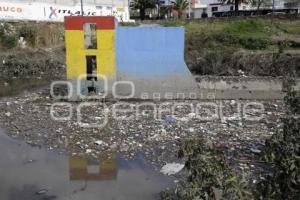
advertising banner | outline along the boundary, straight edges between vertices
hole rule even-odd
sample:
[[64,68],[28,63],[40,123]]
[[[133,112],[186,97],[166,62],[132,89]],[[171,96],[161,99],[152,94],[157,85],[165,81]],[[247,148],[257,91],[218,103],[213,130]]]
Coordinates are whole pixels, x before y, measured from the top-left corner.
[[24,3],[25,4],[19,3],[12,3],[0,2],[0,19],[7,19],[12,20],[10,19],[23,20],[44,20],[44,10],[43,6],[39,5],[32,5]]
[[[27,20],[44,21],[63,22],[65,16],[78,16],[82,15],[81,9],[80,5],[71,6],[67,6],[58,4],[35,3],[14,3],[0,2],[0,19],[15,20]],[[92,5],[85,5],[83,15],[86,16],[115,16],[119,22],[124,21],[129,21],[129,14],[128,7],[122,8],[124,7],[115,7],[108,5],[98,5],[100,6]]]

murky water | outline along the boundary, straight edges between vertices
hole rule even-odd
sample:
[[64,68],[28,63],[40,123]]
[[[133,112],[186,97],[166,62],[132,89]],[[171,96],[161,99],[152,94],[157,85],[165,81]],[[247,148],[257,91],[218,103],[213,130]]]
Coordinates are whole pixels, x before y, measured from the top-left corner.
[[96,161],[90,161],[83,158],[74,157],[70,157],[36,147],[32,147],[21,141],[12,139],[3,133],[0,128],[0,199],[3,200],[97,200],[143,200],[157,199],[159,196],[159,192],[172,184],[173,180],[153,170],[145,164],[142,157],[131,161],[127,161],[117,156],[114,158],[100,162]]

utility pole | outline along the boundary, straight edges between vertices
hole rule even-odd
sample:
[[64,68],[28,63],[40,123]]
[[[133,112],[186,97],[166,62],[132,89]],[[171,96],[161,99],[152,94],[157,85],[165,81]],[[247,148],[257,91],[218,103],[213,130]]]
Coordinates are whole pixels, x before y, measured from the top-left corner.
[[112,0],[111,3],[111,16],[113,16],[114,15],[113,10],[114,4],[114,0]]
[[189,3],[188,10],[188,17],[190,20],[191,14],[191,0],[188,0],[188,5]]
[[272,22],[273,24],[274,16],[275,4],[275,0],[273,0],[272,3]]
[[272,3],[272,15],[274,15],[275,5],[275,0],[273,0]]
[[81,5],[81,15],[83,16],[84,15],[83,12],[83,0],[80,1]]

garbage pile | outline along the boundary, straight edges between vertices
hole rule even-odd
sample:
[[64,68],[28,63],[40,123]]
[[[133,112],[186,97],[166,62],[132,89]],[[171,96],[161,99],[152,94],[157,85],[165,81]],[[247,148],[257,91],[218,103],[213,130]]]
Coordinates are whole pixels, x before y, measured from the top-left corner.
[[[63,102],[52,99],[42,91],[28,93],[18,97],[0,98],[0,127],[5,128],[11,137],[24,139],[28,144],[47,147],[48,149],[79,156],[89,156],[96,159],[110,156],[111,152],[116,152],[129,160],[138,154],[142,154],[151,165],[158,170],[167,163],[184,163],[177,158],[177,153],[183,140],[201,135],[210,140],[219,148],[225,152],[226,157],[235,170],[258,174],[263,166],[259,160],[259,155],[266,139],[271,137],[276,130],[281,128],[280,118],[284,112],[283,101],[260,101],[255,103],[264,106],[263,111],[256,108],[252,111],[246,110],[245,105],[255,106],[253,102],[242,100],[231,100],[203,102],[195,100],[148,102],[129,101],[93,102]],[[246,112],[248,119],[242,114]],[[203,103],[201,109],[199,103]],[[119,110],[115,111],[118,106]]]

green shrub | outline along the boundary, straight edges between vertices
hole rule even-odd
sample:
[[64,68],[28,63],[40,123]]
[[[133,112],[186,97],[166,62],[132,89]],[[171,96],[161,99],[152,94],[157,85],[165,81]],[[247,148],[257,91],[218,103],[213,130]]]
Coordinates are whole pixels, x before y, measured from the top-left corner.
[[4,25],[0,25],[0,38],[4,37],[5,33],[5,26]]
[[272,168],[271,172],[267,175],[266,179],[260,182],[257,188],[257,197],[260,199],[289,199],[287,200],[299,199],[300,195],[300,120],[299,116],[300,112],[300,94],[292,90],[293,81],[289,79],[290,85],[287,86],[287,94],[285,98],[285,103],[287,107],[287,111],[286,116],[282,119],[283,125],[283,129],[276,132],[270,139],[266,141],[266,146],[261,158],[268,163]]
[[223,31],[230,34],[239,35],[250,35],[254,33],[258,36],[267,36],[267,35],[269,31],[268,26],[265,22],[266,21],[255,19],[249,19],[245,20],[241,20],[235,21],[229,23],[224,27]]
[[258,186],[258,190],[257,195],[259,199],[298,199],[300,196],[300,129],[300,122],[299,118],[290,116],[283,119],[284,125],[283,131],[279,131],[273,135],[271,139],[266,141],[266,148],[263,153],[263,160],[269,163],[272,168],[271,172],[267,176],[265,180],[260,182]]
[[1,38],[7,36],[5,35],[13,34],[14,32],[13,28],[14,29],[12,25],[8,23],[1,23],[0,26],[0,36]]
[[13,26],[7,23],[1,23],[0,26],[0,41],[3,47],[8,48],[12,48],[17,46],[18,40],[17,35],[16,37],[15,31]]
[[210,199],[229,199],[233,200],[248,199],[252,199],[252,192],[245,183],[236,176],[229,167],[222,152],[215,147],[211,142],[197,137],[196,139],[186,140],[183,146],[179,153],[179,157],[185,157],[186,159],[185,168],[189,175],[187,181],[184,182],[178,185],[175,191],[165,191],[161,193],[161,199],[166,200],[176,199],[183,200],[190,200],[195,199],[199,200]]
[[267,48],[270,43],[269,38],[270,27],[269,26],[265,21],[256,19],[257,20],[251,19],[246,19],[248,20],[244,20],[234,21],[226,24],[221,33],[223,33],[218,35],[219,39],[215,38],[222,43],[226,44],[227,45],[237,45],[247,49],[254,50],[263,50]]
[[26,41],[33,46],[37,45],[36,44],[37,39],[38,31],[36,26],[25,26],[25,25],[21,27],[18,31],[18,35],[19,37],[23,37],[25,40]]
[[18,38],[14,35],[10,35],[6,36],[3,36],[1,41],[3,46],[7,48],[12,48],[16,47],[18,42]]
[[284,53],[284,50],[290,47],[291,47],[292,44],[290,42],[286,41],[281,41],[277,43],[278,49],[278,53],[281,54],[279,53]]
[[239,43],[239,38],[233,35],[222,32],[218,33],[212,34],[212,39],[218,42],[226,45],[231,46],[235,45]]
[[242,37],[240,38],[239,39],[239,44],[243,47],[247,49],[256,50],[262,50],[267,48],[270,43],[269,42],[267,39],[260,38],[246,37]]
[[289,110],[293,113],[295,113],[300,114],[300,93],[298,90],[298,92],[293,90],[292,91],[288,91],[288,95],[286,96],[284,100],[285,100],[285,103]]

